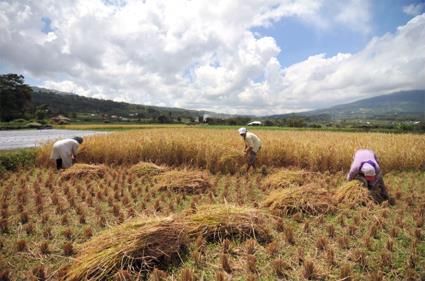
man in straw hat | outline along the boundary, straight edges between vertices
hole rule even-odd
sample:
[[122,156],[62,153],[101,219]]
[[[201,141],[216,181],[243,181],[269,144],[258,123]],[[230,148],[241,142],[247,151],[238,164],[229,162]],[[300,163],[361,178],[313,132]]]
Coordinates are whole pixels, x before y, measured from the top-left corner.
[[75,137],[73,138],[60,140],[54,143],[51,158],[56,161],[56,168],[59,170],[63,168],[67,168],[71,167],[76,159],[77,152],[79,147],[79,145],[83,143],[83,138],[79,137]]
[[245,128],[241,128],[238,130],[240,135],[243,139],[245,144],[245,149],[244,151],[247,157],[247,174],[251,166],[253,168],[255,172],[255,163],[258,151],[260,150],[261,146],[261,142],[259,138],[254,134],[250,132]]
[[361,181],[369,190],[372,197],[376,202],[381,202],[387,200],[392,204],[394,203],[394,199],[389,197],[388,193],[385,186],[379,164],[377,158],[375,154],[372,150],[368,149],[360,149],[355,152],[353,157],[353,161],[351,165],[350,170],[347,176],[348,181],[356,179]]

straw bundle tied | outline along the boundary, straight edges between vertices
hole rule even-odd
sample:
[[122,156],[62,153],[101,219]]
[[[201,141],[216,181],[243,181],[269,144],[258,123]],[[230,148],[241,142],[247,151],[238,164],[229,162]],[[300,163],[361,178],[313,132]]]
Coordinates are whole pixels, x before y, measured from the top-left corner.
[[344,204],[352,206],[365,206],[373,202],[372,198],[370,197],[368,189],[359,181],[355,180],[346,183],[337,189],[335,193],[335,198],[336,202],[340,204]]
[[62,170],[61,177],[60,175],[61,180],[68,180],[72,178],[80,178],[87,177],[91,178],[100,177],[104,177],[107,171],[107,167],[104,165],[96,165],[77,163],[71,167],[63,171]]
[[179,216],[171,217],[150,218],[142,217],[103,232],[98,236],[80,246],[80,250],[76,259],[68,268],[64,280],[68,281],[87,280],[104,280],[114,275],[119,269],[124,268],[132,271],[147,272],[155,266],[165,268],[174,260],[182,256],[189,243],[193,242],[197,237],[202,236],[208,241],[212,242],[227,238],[236,238],[240,239],[255,238],[260,242],[270,242],[271,237],[265,226],[263,214],[258,210],[227,205],[208,205],[200,208],[196,214],[183,214]]
[[159,166],[153,163],[147,162],[140,162],[134,165],[130,168],[130,172],[133,173],[137,174],[139,176],[154,176],[159,174],[166,170],[166,168],[164,167]]
[[273,189],[284,188],[292,186],[300,186],[307,183],[311,181],[311,177],[313,173],[302,170],[279,170],[279,171],[270,175],[263,181],[262,186],[265,188],[271,188]]
[[165,191],[167,190],[180,193],[192,194],[199,193],[203,193],[210,189],[211,185],[206,174],[201,172],[196,171],[182,170],[174,170],[163,173],[159,175],[154,178],[156,182],[155,188],[159,191]]
[[331,194],[326,189],[320,188],[311,184],[299,187],[289,187],[284,189],[272,191],[261,204],[261,207],[269,209],[273,213],[281,215],[290,215],[298,212],[302,212],[307,214],[314,215],[325,213],[331,213],[335,210]]

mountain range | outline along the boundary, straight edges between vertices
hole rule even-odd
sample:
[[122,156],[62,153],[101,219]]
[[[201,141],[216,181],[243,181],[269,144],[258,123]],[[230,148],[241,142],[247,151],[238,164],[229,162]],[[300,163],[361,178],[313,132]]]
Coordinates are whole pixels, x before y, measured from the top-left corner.
[[306,116],[312,118],[319,118],[342,119],[397,119],[402,118],[425,119],[425,90],[412,90],[410,91],[402,91],[360,100],[345,104],[338,105],[324,109],[320,109],[292,114],[283,114],[268,116],[270,118],[286,118],[290,116]]
[[[165,116],[175,118],[199,118],[199,116],[208,116],[216,118],[223,118],[236,117],[236,115],[224,114],[200,110],[190,110],[179,108],[161,107],[135,104],[85,97],[70,93],[36,87],[32,87],[33,89],[32,100],[35,106],[46,106],[52,113],[79,113],[102,114],[126,116],[131,116],[138,115],[143,118],[154,118],[160,116]],[[359,119],[385,119],[389,120],[403,118],[407,118],[425,120],[425,90],[412,90],[410,91],[402,91],[374,97],[360,100],[350,103],[333,106],[328,108],[289,114],[281,114],[266,116],[249,116],[253,118],[287,118],[293,116],[306,117],[319,120],[326,119],[330,120]]]

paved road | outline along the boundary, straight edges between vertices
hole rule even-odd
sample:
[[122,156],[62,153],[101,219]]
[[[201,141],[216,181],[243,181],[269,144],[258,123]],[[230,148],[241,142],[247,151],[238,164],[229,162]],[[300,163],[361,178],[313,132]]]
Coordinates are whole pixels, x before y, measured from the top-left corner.
[[93,131],[73,130],[48,129],[44,130],[0,130],[0,150],[12,149],[34,147],[39,146],[49,141],[64,138],[68,138],[76,136],[86,136],[96,134],[105,134],[106,132]]

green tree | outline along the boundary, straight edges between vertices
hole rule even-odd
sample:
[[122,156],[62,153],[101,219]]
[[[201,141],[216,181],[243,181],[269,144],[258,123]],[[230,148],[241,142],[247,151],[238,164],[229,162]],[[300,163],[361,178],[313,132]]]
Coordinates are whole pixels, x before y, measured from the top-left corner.
[[29,116],[31,111],[32,105],[31,97],[32,89],[28,85],[24,84],[24,76],[16,74],[5,74],[0,76],[0,120],[5,121],[10,121],[14,119],[21,118],[25,118],[28,113]]

